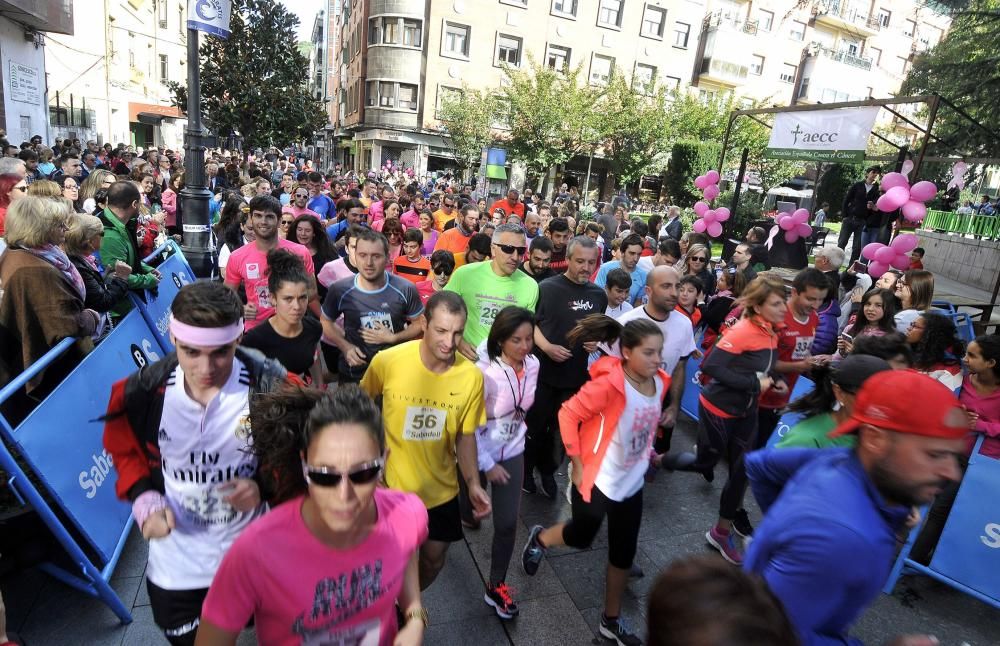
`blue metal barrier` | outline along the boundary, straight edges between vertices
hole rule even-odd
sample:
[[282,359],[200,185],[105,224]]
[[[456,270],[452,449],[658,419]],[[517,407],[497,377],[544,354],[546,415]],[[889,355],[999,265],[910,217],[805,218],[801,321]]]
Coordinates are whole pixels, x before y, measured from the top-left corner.
[[181,287],[196,280],[194,273],[177,244],[172,240],[168,240],[165,244],[157,248],[143,262],[153,261],[165,253],[170,255],[156,267],[162,276],[155,294],[147,289],[141,296],[130,291],[130,297],[151,331],[155,333],[157,341],[164,353],[172,352],[174,347],[170,339],[168,327],[171,303]]
[[915,573],[929,576],[996,608],[1000,608],[1000,549],[1000,508],[996,503],[996,492],[1000,490],[1000,460],[979,454],[985,436],[979,435],[957,495],[929,565],[925,567],[909,558],[911,548],[922,527],[914,528],[900,553],[883,590],[884,594],[891,594],[900,576],[905,573]]
[[[63,582],[101,600],[125,623],[131,622],[131,613],[108,583],[120,557],[132,525],[130,506],[115,498],[112,457],[103,449],[103,423],[95,420],[105,414],[113,382],[160,358],[160,347],[139,313],[130,312],[97,348],[83,360],[57,388],[16,429],[0,414],[0,466],[10,474],[9,486],[21,501],[33,508],[69,556],[74,567],[68,569],[53,563],[42,563],[41,569]],[[76,340],[70,337],[63,340],[0,391],[0,403],[5,401],[67,350]],[[27,476],[13,455],[17,454],[41,484],[46,497]]]

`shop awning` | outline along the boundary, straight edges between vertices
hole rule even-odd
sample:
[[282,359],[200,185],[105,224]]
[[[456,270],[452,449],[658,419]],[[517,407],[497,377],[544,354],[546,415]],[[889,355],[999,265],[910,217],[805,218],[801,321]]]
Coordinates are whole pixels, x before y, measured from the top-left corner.
[[178,107],[155,104],[150,104],[133,102],[129,102],[129,122],[135,122],[153,124],[158,124],[163,118],[176,119],[183,119],[185,116]]

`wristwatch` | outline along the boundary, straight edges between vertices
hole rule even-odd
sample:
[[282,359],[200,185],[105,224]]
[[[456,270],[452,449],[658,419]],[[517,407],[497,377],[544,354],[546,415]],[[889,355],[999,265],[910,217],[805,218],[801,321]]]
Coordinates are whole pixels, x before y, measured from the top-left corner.
[[426,629],[429,619],[428,613],[426,609],[422,607],[410,610],[404,615],[407,623],[413,619],[419,619],[423,624]]

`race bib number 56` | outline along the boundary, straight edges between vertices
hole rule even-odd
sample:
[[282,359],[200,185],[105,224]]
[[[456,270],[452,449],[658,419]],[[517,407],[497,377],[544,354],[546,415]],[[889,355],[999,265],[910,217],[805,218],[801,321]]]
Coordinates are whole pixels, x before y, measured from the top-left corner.
[[404,440],[425,441],[435,441],[442,439],[446,418],[446,412],[438,408],[418,406],[407,407],[403,430],[403,436]]

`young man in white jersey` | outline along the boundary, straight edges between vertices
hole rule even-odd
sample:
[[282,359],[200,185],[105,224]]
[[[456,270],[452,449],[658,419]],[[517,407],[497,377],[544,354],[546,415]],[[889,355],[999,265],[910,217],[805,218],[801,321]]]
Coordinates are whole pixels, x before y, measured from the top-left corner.
[[257,482],[257,462],[246,446],[250,426],[249,403],[252,394],[298,380],[275,361],[256,351],[237,347],[243,331],[243,306],[236,292],[219,283],[199,282],[182,287],[172,305],[169,327],[176,352],[114,384],[105,421],[104,445],[115,461],[117,496],[132,503],[133,517],[150,545],[146,577],[154,619],[172,645],[193,645],[204,596],[225,553],[242,530],[264,511],[262,492]]

